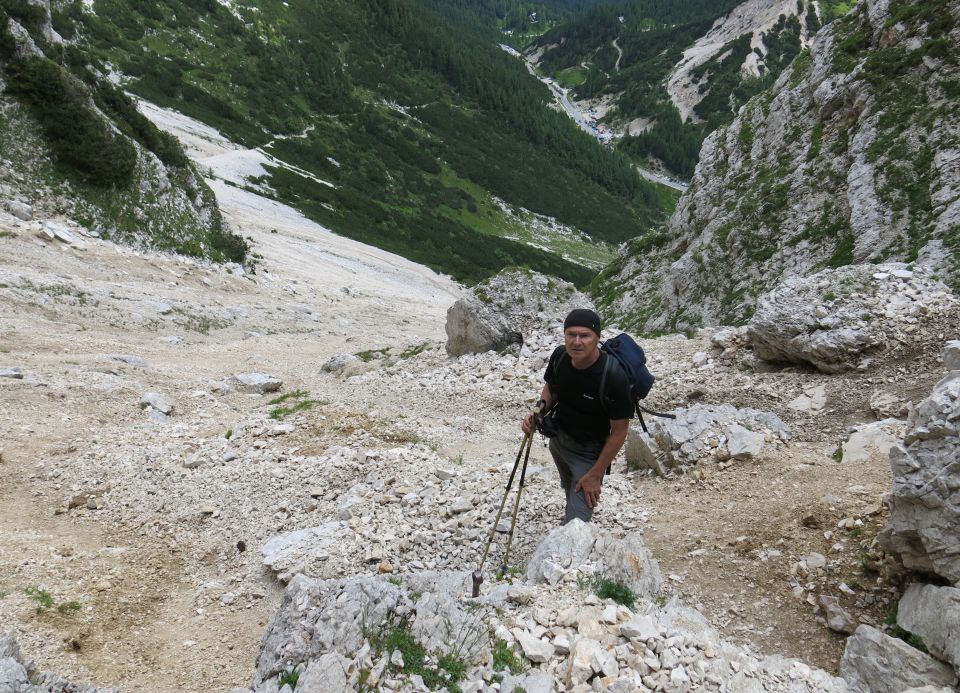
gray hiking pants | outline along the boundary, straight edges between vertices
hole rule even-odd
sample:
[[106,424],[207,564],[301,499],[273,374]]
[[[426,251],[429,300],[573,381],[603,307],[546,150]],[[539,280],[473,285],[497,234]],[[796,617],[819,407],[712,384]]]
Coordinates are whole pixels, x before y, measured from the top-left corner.
[[560,484],[565,493],[566,501],[564,524],[577,517],[586,523],[592,519],[593,509],[588,506],[583,491],[573,492],[580,478],[594,466],[603,447],[602,443],[597,442],[583,443],[577,441],[561,430],[557,436],[550,439],[549,449],[560,474]]

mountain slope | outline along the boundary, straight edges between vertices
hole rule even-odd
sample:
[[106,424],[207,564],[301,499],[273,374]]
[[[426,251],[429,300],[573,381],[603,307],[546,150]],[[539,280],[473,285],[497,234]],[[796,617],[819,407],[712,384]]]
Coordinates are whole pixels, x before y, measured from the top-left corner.
[[[508,265],[524,264],[583,284],[593,275],[569,240],[584,232],[590,237],[577,241],[584,251],[604,250],[652,226],[666,214],[654,188],[640,180],[627,160],[604,150],[564,117],[547,109],[550,93],[496,45],[498,31],[479,22],[469,6],[425,0],[363,0],[353,3],[290,4],[276,0],[221,5],[213,0],[95,1],[90,11],[80,0],[70,0],[57,12],[58,25],[102,65],[110,64],[124,76],[124,87],[146,99],[203,120],[248,146],[259,146],[282,163],[248,184],[292,204],[336,232],[395,252],[466,281],[476,281]],[[554,218],[571,231],[545,238],[535,237],[526,210]]]
[[649,331],[719,323],[740,324],[751,315],[756,298],[786,276],[807,274],[828,266],[895,260],[924,262],[938,268],[940,276],[957,287],[960,276],[960,101],[960,2],[868,0],[824,30],[769,91],[753,99],[730,126],[714,133],[705,142],[693,181],[666,227],[630,242],[625,251],[595,282],[598,304],[630,325]]
[[703,138],[719,126],[730,122],[742,104],[771,84],[821,26],[821,18],[846,9],[833,2],[816,3],[791,0],[700,0],[682,3],[664,3],[653,0],[636,0],[597,8],[543,36],[535,45],[542,69],[563,79],[579,72],[579,79],[572,82],[577,98],[587,99],[600,114],[606,127],[624,136],[619,149],[641,159],[652,158],[683,178],[691,176]]
[[5,0],[0,5],[0,150],[6,182],[4,196],[58,214],[65,214],[102,235],[217,260],[243,261],[247,246],[242,239],[224,230],[214,198],[175,140],[163,134],[138,112],[132,102],[100,73],[76,59],[69,70],[64,59],[71,50],[52,26],[48,3]]

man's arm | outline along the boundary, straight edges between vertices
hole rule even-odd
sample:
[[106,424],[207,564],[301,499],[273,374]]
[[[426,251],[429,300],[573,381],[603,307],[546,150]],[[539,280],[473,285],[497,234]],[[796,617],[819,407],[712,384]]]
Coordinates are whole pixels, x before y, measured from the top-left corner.
[[599,502],[600,489],[604,474],[622,447],[626,439],[629,428],[629,419],[610,420],[611,431],[602,449],[594,466],[576,484],[575,491],[583,490],[587,504],[592,508]]

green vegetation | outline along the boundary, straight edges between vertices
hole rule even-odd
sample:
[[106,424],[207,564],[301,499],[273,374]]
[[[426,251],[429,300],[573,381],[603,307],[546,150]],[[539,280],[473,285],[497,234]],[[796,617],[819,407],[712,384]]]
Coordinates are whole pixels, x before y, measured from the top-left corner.
[[[821,25],[811,2],[803,17],[781,15],[776,24],[762,36],[766,52],[758,57],[760,77],[743,78],[740,68],[751,51],[752,34],[745,34],[729,42],[710,59],[691,72],[703,98],[685,123],[664,90],[662,85],[686,48],[708,31],[714,20],[730,11],[738,3],[733,0],[697,0],[681,3],[663,3],[656,0],[633,0],[622,3],[601,5],[552,30],[534,43],[548,49],[541,60],[541,68],[558,78],[587,64],[586,79],[575,90],[579,98],[596,98],[608,94],[619,94],[616,107],[605,120],[623,122],[643,117],[653,122],[653,127],[641,135],[623,138],[617,148],[639,161],[654,157],[679,176],[691,177],[704,136],[730,121],[741,106],[772,84],[800,52],[803,20],[808,31],[815,32]],[[623,50],[619,72],[613,69],[618,54],[611,44],[616,39]],[[807,72],[809,52],[805,63],[794,68],[794,79]],[[802,1],[797,10],[804,14]]]
[[269,417],[274,420],[281,420],[287,416],[309,409],[319,404],[325,404],[325,402],[319,400],[309,399],[310,392],[298,389],[280,396],[268,402],[268,406],[275,406],[286,402],[290,402],[289,406],[277,407],[270,411]]
[[[268,168],[268,174],[254,184],[340,234],[398,253],[472,284],[510,265],[524,265],[586,286],[600,262],[595,256],[580,262],[578,254],[516,233],[492,199],[548,216],[588,234],[595,242],[616,245],[662,220],[669,208],[653,186],[641,180],[627,158],[604,148],[565,116],[549,109],[550,92],[495,44],[508,26],[533,32],[591,2],[526,3],[515,0],[451,3],[438,0],[360,0],[355,3],[264,3],[230,8],[209,0],[97,1],[95,15],[78,0],[65,0],[54,13],[57,31],[76,37],[90,64],[102,70],[108,61],[131,80],[123,87],[145,98],[203,120],[248,146],[262,146],[287,165]],[[97,92],[97,98],[136,136],[140,126],[112,91]],[[142,139],[162,157],[178,154],[144,133]]]
[[281,689],[284,685],[289,685],[291,689],[295,689],[299,679],[299,672],[295,667],[291,667],[278,674],[278,685]]
[[[199,179],[176,140],[158,129],[138,111],[131,99],[101,76],[108,70],[77,45],[58,46],[47,43],[40,31],[46,17],[42,6],[19,0],[0,0],[0,73],[8,93],[16,97],[26,109],[9,109],[0,119],[0,147],[8,158],[24,148],[35,152],[35,161],[16,161],[26,182],[37,185],[66,186],[73,215],[89,227],[100,227],[104,236],[150,243],[156,247],[217,260],[244,261],[247,243],[224,229],[211,192]],[[181,191],[203,214],[193,209],[174,209],[176,203],[161,203],[157,191],[163,185],[159,179],[143,185],[154,173],[138,154],[135,143],[157,156],[167,167],[168,188]],[[16,44],[7,27],[11,17],[24,26],[43,55],[24,55],[16,50]],[[67,37],[76,37],[71,29],[82,14],[79,3],[67,2],[63,11],[54,13],[55,26]],[[73,17],[73,23],[62,21],[64,16]]]
[[556,74],[556,78],[559,83],[566,87],[576,87],[586,81],[587,73],[583,67],[579,66],[575,66],[560,71]]
[[67,602],[56,603],[52,594],[46,590],[38,587],[28,587],[24,590],[26,594],[37,602],[36,613],[41,614],[46,611],[54,608],[61,613],[66,613],[70,611],[79,611],[83,606],[77,601],[72,600]]
[[[413,636],[408,621],[401,619],[388,622],[378,631],[365,633],[371,644],[375,659],[398,650],[403,660],[403,667],[391,664],[390,671],[410,675],[419,675],[430,690],[435,690],[444,687],[451,691],[460,691],[458,684],[466,674],[468,662],[462,657],[454,654],[429,653]],[[360,690],[367,690],[366,677],[361,673]]]
[[497,639],[494,643],[492,649],[492,661],[494,671],[502,671],[507,670],[513,673],[519,673],[524,670],[523,661],[511,648],[505,640],[501,639]]
[[602,599],[610,599],[629,608],[635,603],[637,596],[626,584],[600,575],[596,575],[588,582],[595,594]]
[[921,637],[902,628],[897,623],[898,609],[898,605],[894,605],[887,614],[884,621],[885,626],[887,626],[887,630],[891,636],[898,638],[915,648],[925,653],[928,653],[927,648]]
[[109,127],[88,105],[85,91],[75,78],[54,62],[45,58],[32,57],[13,60],[6,65],[5,73],[9,80],[7,91],[18,96],[30,106],[58,160],[84,180],[105,186],[124,186],[131,183],[136,162],[136,152],[128,140],[115,134]]

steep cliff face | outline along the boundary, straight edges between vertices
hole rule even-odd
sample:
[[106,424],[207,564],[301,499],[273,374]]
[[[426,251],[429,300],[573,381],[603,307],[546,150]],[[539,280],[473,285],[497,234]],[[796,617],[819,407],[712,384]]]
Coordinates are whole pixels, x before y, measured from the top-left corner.
[[806,275],[823,268],[895,260],[928,264],[954,288],[960,281],[960,27],[960,2],[865,0],[846,16],[825,28],[769,90],[748,102],[730,126],[716,132],[705,141],[693,181],[667,226],[625,244],[618,259],[602,272],[592,291],[599,308],[625,325],[648,331],[744,322],[752,314],[757,297],[787,276]]

